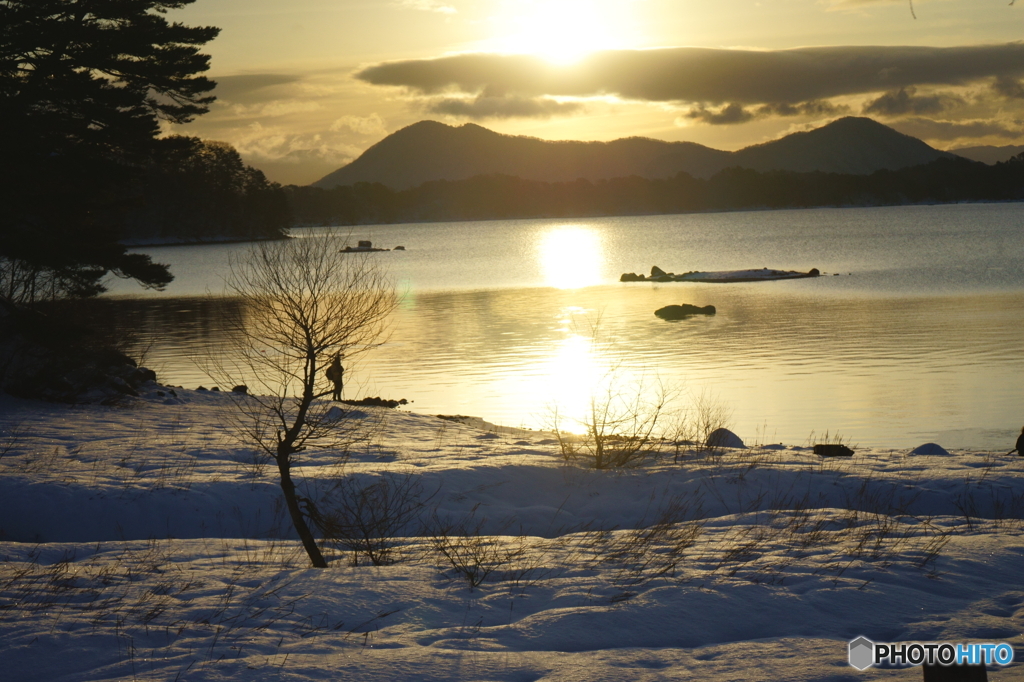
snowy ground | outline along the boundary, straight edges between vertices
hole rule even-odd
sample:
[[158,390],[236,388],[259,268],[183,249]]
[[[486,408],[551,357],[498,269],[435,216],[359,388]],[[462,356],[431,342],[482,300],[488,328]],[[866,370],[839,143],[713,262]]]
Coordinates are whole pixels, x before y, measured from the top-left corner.
[[[394,564],[377,566],[342,549],[331,550],[329,569],[310,569],[283,513],[273,470],[236,441],[230,396],[179,390],[177,398],[153,392],[125,407],[61,406],[0,397],[0,678],[12,680],[234,679],[487,680],[921,680],[921,669],[857,671],[846,664],[847,642],[860,634],[876,641],[1010,641],[1021,655],[1024,642],[1024,530],[1024,458],[981,452],[913,456],[901,451],[859,450],[852,459],[821,459],[804,447],[774,445],[709,453],[669,453],[636,469],[601,472],[562,458],[550,435],[383,409],[363,409],[356,417],[379,427],[344,460],[337,452],[303,452],[300,469],[308,496],[326,495],[339,479],[361,486],[384,479],[418,493],[423,505],[392,548]],[[1024,680],[1024,665],[989,670],[991,680]]]

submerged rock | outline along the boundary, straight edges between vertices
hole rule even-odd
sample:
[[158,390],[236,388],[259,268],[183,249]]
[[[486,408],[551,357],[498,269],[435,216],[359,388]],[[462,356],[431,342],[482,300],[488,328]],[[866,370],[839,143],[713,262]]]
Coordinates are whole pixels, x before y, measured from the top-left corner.
[[695,315],[716,315],[716,310],[715,306],[711,305],[700,307],[689,304],[684,304],[680,305],[670,305],[656,310],[654,314],[661,319],[670,320],[679,320]]

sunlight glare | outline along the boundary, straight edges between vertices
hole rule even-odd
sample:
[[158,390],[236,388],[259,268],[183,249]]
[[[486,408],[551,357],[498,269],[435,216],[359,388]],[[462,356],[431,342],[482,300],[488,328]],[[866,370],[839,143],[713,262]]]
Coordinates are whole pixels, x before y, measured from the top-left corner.
[[593,396],[601,379],[607,371],[603,361],[594,347],[593,339],[582,335],[574,334],[560,341],[542,369],[541,376],[545,377],[547,385],[544,389],[544,394],[552,397],[552,408],[557,408],[562,430],[572,432],[581,432],[580,423],[587,413]]
[[566,225],[557,227],[542,233],[537,245],[538,257],[545,283],[549,286],[561,289],[569,289],[595,285],[600,283],[603,260],[602,238],[597,229],[575,225]]
[[504,34],[491,41],[491,49],[504,52],[535,54],[555,64],[564,65],[572,64],[592,52],[604,49],[612,49],[623,46],[622,28],[617,19],[622,2],[574,0],[526,0],[512,3],[503,3],[508,8],[496,18]]

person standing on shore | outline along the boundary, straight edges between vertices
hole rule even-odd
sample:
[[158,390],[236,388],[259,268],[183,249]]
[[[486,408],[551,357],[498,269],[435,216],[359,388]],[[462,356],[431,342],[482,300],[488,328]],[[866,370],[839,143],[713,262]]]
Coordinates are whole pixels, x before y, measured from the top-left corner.
[[1015,444],[1015,448],[1007,454],[1011,454],[1016,451],[1020,456],[1024,456],[1024,427],[1022,427],[1021,433],[1018,437]]
[[340,401],[343,388],[343,376],[344,370],[340,361],[340,355],[335,355],[332,362],[325,371],[326,378],[333,383],[332,401]]

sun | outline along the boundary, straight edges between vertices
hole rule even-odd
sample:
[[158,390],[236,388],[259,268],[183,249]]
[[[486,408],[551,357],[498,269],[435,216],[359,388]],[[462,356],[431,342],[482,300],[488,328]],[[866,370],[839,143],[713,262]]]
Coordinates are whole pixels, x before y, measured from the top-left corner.
[[489,43],[494,51],[538,55],[555,64],[566,65],[576,62],[591,52],[623,47],[622,25],[617,22],[624,3],[598,0],[519,0],[515,2],[504,2],[495,20],[498,33]]

